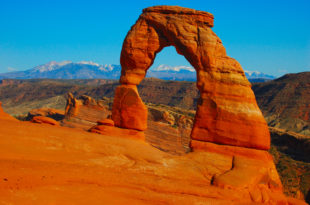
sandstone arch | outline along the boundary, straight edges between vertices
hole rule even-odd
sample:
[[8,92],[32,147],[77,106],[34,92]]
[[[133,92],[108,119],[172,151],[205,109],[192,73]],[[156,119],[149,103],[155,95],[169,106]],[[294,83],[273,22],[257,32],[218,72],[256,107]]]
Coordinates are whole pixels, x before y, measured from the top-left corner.
[[112,117],[118,127],[140,130],[146,130],[147,111],[138,94],[136,85],[138,85],[145,76],[148,69],[153,63],[157,53],[167,46],[174,46],[179,54],[184,56],[197,71],[197,86],[201,93],[191,137],[191,146],[195,149],[206,149],[209,142],[220,144],[237,146],[260,149],[269,149],[270,143],[270,137],[267,125],[257,105],[255,97],[250,84],[246,78],[241,66],[236,60],[227,56],[221,41],[211,29],[213,25],[213,15],[206,12],[174,6],[157,6],[144,9],[138,20],[128,33],[124,41],[121,56],[122,71],[120,80],[121,84],[116,90],[112,113]]

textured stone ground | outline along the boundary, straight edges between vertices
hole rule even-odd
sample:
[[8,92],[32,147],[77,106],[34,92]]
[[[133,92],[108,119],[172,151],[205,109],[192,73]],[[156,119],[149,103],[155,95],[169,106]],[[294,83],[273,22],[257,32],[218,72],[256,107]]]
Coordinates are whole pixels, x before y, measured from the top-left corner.
[[[70,128],[0,119],[0,204],[100,204],[104,203],[117,204],[131,203],[138,204],[229,204],[251,203],[255,200],[272,202],[277,201],[285,204],[287,200],[280,191],[266,190],[261,185],[260,189],[251,189],[251,186],[242,186],[237,189],[211,185],[215,177],[227,172],[232,169],[232,156],[224,153],[212,152],[201,152],[191,153],[181,156],[174,156],[159,150],[142,141],[128,139],[123,136],[114,137],[101,135]],[[237,155],[243,160],[242,155]],[[256,190],[264,190],[262,193]]]

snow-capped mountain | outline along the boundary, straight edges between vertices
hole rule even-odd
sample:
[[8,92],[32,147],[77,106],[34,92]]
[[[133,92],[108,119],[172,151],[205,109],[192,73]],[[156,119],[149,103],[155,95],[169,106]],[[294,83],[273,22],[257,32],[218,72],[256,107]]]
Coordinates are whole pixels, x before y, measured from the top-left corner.
[[164,65],[160,65],[160,66],[150,69],[147,73],[146,77],[152,77],[167,80],[187,81],[196,81],[196,73],[194,68],[189,66],[174,66]]
[[34,72],[39,71],[40,73],[48,71],[52,71],[57,69],[61,67],[70,63],[73,63],[70,61],[65,61],[58,63],[56,61],[53,61],[49,62],[49,63],[37,66],[32,69],[30,69]]
[[263,78],[264,79],[268,79],[270,80],[275,79],[275,76],[270,75],[266,74],[256,71],[245,71],[245,74],[248,79],[259,79]]
[[[175,66],[175,67],[167,65],[161,65],[157,67],[152,69],[147,73],[147,77],[154,77],[163,79],[168,80],[179,80],[192,81],[196,81],[196,72],[194,68],[189,66]],[[257,71],[245,71],[246,76],[250,82],[263,82],[269,80],[275,79],[275,77],[270,75],[265,74]]]
[[185,70],[193,72],[195,72],[195,69],[193,67],[187,66],[173,66],[175,67],[167,65],[166,65],[162,64],[164,65],[159,65],[159,66],[151,70],[156,71],[174,71],[179,72],[181,70]]
[[[75,63],[70,61],[66,61],[60,62],[51,61],[49,63],[37,66],[31,69],[24,71],[11,72],[7,73],[0,74],[0,79],[10,78],[13,79],[30,79],[39,78],[62,79],[92,79],[96,78],[109,79],[119,79],[121,71],[121,66],[108,64],[103,65],[90,61],[83,61]],[[147,77],[153,77],[162,79],[167,80],[190,81],[196,81],[196,72],[194,68],[189,66],[177,66],[161,65],[151,69],[147,73]],[[274,79],[275,77],[260,72],[254,71],[245,71],[247,78],[252,82],[260,82],[268,80]]]
[[39,78],[62,79],[92,79],[96,78],[109,79],[118,79],[120,75],[121,69],[121,65],[100,65],[96,63],[89,61],[83,61],[75,63],[70,61],[57,62],[53,61],[46,64],[37,66],[31,69],[24,71],[11,72],[2,74],[0,74],[0,79],[8,78],[17,79],[30,79]]

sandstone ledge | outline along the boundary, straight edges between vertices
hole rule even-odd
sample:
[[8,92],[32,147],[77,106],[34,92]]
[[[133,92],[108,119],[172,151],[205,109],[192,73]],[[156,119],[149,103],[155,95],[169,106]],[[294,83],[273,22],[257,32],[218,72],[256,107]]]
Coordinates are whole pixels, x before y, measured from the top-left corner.
[[[8,120],[0,120],[0,174],[1,178],[0,189],[0,202],[11,204],[42,204],[43,200],[56,204],[84,204],[88,203],[95,204],[107,203],[112,204],[123,204],[127,203],[144,204],[249,204],[253,203],[260,204],[305,204],[301,201],[287,198],[277,189],[258,183],[255,177],[247,184],[235,187],[228,184],[225,187],[225,182],[232,167],[233,156],[210,151],[190,153],[182,156],[174,156],[161,151],[141,141],[128,139],[118,136],[99,135],[75,129],[23,122],[16,122]],[[251,177],[255,172],[252,165],[252,160],[238,161],[238,156],[235,163],[239,164],[231,175]],[[248,166],[240,167],[240,163],[246,163]],[[252,170],[252,172],[245,172],[241,170]],[[262,173],[259,168],[257,176]]]
[[199,19],[200,22],[204,22],[208,24],[212,28],[214,24],[213,23],[214,16],[210,13],[208,12],[191,9],[178,6],[152,6],[154,7],[150,7],[143,9],[143,13],[157,13],[166,14],[171,15],[169,14],[178,15],[189,15],[194,16]]

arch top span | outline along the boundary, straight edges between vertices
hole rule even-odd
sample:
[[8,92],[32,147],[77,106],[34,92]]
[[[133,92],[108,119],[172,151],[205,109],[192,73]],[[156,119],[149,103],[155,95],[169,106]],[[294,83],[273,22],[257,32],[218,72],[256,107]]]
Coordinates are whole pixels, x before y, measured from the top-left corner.
[[174,15],[183,16],[188,15],[195,19],[196,23],[199,24],[199,23],[206,24],[211,27],[213,27],[214,17],[211,13],[203,11],[193,10],[195,9],[186,8],[178,6],[152,6],[154,7],[150,7],[143,9],[143,13],[157,13],[169,15],[170,14]]
[[[146,129],[146,111],[141,111],[146,109],[140,98],[135,86],[139,84],[145,76],[148,69],[153,63],[157,53],[167,46],[174,46],[179,54],[183,55],[196,70],[197,76],[197,86],[201,94],[194,125],[191,136],[193,148],[203,148],[205,142],[209,142],[260,149],[269,149],[270,139],[268,127],[257,105],[254,94],[241,66],[236,60],[227,56],[226,51],[219,37],[212,31],[213,23],[213,15],[207,12],[174,6],[156,6],[144,9],[138,20],[128,33],[124,41],[120,59],[122,67],[120,82],[122,84],[116,91],[114,102],[112,116],[117,126],[134,129],[142,130]],[[127,97],[132,102],[140,103],[128,107]],[[140,117],[133,111],[140,109]],[[134,89],[134,93],[127,90]]]

